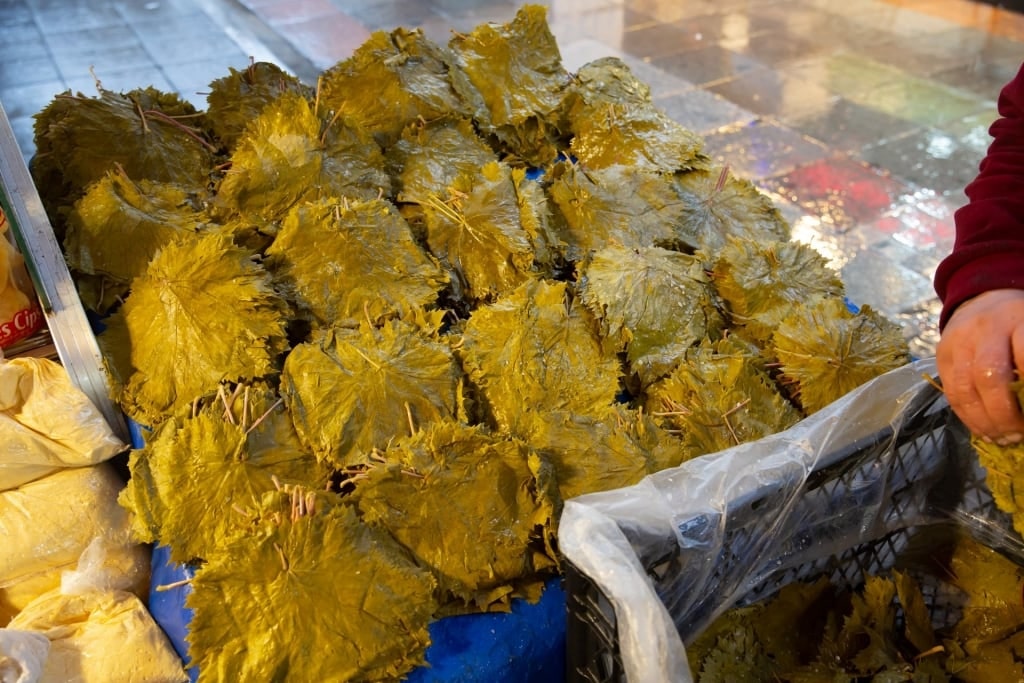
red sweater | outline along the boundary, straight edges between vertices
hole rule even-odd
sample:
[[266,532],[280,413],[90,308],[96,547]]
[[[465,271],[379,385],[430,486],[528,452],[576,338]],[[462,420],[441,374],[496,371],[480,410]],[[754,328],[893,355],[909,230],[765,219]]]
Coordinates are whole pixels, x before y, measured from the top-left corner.
[[956,236],[953,250],[939,265],[935,275],[935,289],[943,304],[940,322],[940,329],[958,305],[975,296],[989,290],[1007,288],[1024,289],[1024,64],[1018,74],[1001,92],[998,103],[1000,118],[993,123],[989,132],[993,139],[986,156],[981,163],[979,174],[965,189],[969,202],[955,213]]

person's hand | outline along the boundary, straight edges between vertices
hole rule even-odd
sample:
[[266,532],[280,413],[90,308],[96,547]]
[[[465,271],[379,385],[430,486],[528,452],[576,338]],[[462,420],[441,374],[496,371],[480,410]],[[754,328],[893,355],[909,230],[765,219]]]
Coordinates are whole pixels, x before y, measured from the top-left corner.
[[945,325],[936,353],[936,359],[945,394],[952,408],[973,434],[1003,445],[1020,442],[1024,437],[1024,417],[1015,395],[1011,392],[1010,383],[1024,374],[1024,290],[1002,289],[984,293],[960,305]]

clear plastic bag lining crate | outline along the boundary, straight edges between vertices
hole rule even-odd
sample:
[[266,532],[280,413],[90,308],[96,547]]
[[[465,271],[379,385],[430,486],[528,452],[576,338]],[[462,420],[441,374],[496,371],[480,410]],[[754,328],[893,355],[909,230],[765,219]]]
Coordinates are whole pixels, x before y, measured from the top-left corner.
[[[939,523],[954,524],[1024,564],[1024,545],[1006,515],[995,509],[965,431],[930,378],[935,375],[934,359],[925,359],[878,377],[782,433],[693,460],[650,476],[634,486],[567,500],[559,528],[560,547],[568,563],[566,582],[569,616],[567,658],[568,680],[603,681],[692,681],[684,647],[729,608],[767,598],[788,583],[827,575],[840,586],[859,587],[866,575],[886,572],[917,530]],[[957,616],[956,596],[941,594],[934,584],[923,586],[937,623]]]

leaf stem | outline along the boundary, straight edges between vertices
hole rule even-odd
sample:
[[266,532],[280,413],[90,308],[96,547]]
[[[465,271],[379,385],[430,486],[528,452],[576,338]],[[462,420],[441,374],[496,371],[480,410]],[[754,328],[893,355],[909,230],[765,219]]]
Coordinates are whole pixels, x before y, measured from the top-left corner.
[[382,366],[372,360],[365,354],[359,349],[353,346],[352,349],[353,350],[378,371],[382,370]]
[[283,403],[283,397],[280,398],[247,429],[245,433],[247,434],[252,431],[262,423],[270,414],[273,411]]
[[171,583],[158,585],[153,588],[157,592],[164,592],[188,585],[192,582],[192,578],[188,578],[177,581]]
[[410,436],[415,436],[416,432],[416,428],[411,411],[410,403],[407,400],[404,405],[409,427],[410,432]]
[[137,114],[139,115],[143,128],[144,132],[148,134],[150,131],[147,121],[145,113],[141,108],[141,104],[137,101],[133,100]]
[[[204,139],[191,128],[179,122],[175,118],[157,110],[149,110],[141,111],[141,107],[139,107],[145,126],[145,120],[147,116],[151,116],[180,130],[193,139],[205,148],[212,153],[217,153],[217,148]],[[147,125],[146,130],[149,130]]]
[[233,425],[237,424],[232,413],[223,385],[218,385],[217,397],[218,396],[224,406],[224,418]]
[[727,164],[723,166],[723,167],[715,186],[714,190],[714,194],[720,193],[724,188],[730,173],[730,166]]

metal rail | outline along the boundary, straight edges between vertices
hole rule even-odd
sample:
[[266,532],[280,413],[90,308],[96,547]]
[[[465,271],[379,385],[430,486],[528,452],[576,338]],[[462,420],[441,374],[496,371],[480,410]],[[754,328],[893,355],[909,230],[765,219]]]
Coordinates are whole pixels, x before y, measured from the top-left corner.
[[124,416],[111,400],[108,381],[101,353],[37,190],[18,146],[5,111],[0,104],[0,202],[11,226],[14,238],[23,255],[38,296],[57,355],[73,382],[88,396],[102,413],[114,431],[126,444],[130,440]]

